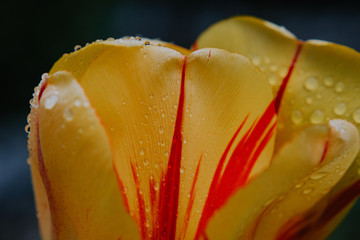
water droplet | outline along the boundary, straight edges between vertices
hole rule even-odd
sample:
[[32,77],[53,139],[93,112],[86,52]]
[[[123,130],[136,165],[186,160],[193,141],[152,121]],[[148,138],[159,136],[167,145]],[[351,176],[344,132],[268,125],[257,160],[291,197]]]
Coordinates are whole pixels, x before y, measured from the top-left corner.
[[270,85],[275,86],[277,82],[276,76],[272,74],[273,75],[270,75],[268,80]]
[[49,74],[47,73],[43,73],[41,77],[42,81],[46,81],[49,77]]
[[253,56],[252,59],[252,63],[253,61],[254,65],[259,66],[261,62],[260,58],[257,56]]
[[154,187],[153,187],[155,191],[159,190],[160,184],[156,182],[154,185]]
[[25,127],[25,132],[28,133],[30,132],[30,125],[28,123]]
[[125,105],[127,103],[124,101],[122,101],[122,104]]
[[324,85],[328,87],[330,87],[334,85],[334,79],[331,77],[325,77],[324,81]]
[[305,189],[301,192],[306,195],[307,194],[311,193],[314,189],[312,188],[309,188]]
[[316,180],[320,179],[324,177],[329,173],[325,172],[316,172],[310,176],[310,179],[315,180]]
[[144,148],[140,148],[139,153],[142,157],[143,156],[145,152]]
[[66,121],[71,121],[73,118],[73,113],[71,109],[69,108],[65,108],[63,112],[63,116]]
[[162,110],[161,115],[164,119],[165,117],[165,112],[163,111]]
[[74,47],[74,51],[80,50],[81,49],[81,45],[77,45]]
[[185,144],[187,144],[187,139],[184,139],[183,142]]
[[294,188],[296,189],[301,188],[304,184],[304,182],[299,182],[301,183],[296,184]]
[[162,127],[159,128],[159,133],[162,134],[164,132],[164,128]]
[[274,65],[270,66],[270,71],[273,72],[274,72],[278,70],[278,66],[277,65]]
[[146,166],[149,165],[149,160],[148,159],[144,159],[143,163],[145,167]]
[[168,157],[169,156],[169,152],[167,151],[164,153],[165,157]]
[[306,89],[310,91],[314,91],[318,89],[319,85],[319,83],[316,77],[311,77],[306,80],[304,85]]
[[340,116],[344,114],[346,112],[347,108],[346,104],[342,102],[338,103],[337,102],[334,106],[334,109],[333,110],[336,115]]
[[141,41],[141,38],[138,36],[136,36],[135,39]]
[[335,91],[338,93],[342,92],[344,89],[344,83],[342,82],[338,82],[335,87]]
[[291,115],[291,119],[294,124],[299,124],[301,123],[303,119],[303,115],[301,111],[299,110],[294,110]]
[[146,206],[145,209],[146,212],[149,212],[150,210],[150,206]]
[[46,98],[45,103],[44,105],[45,109],[52,109],[56,103],[58,99],[59,98],[55,95],[51,95],[50,97]]
[[76,100],[74,103],[74,104],[76,107],[80,107],[81,105],[81,101],[80,100]]
[[360,109],[358,109],[354,111],[353,116],[353,120],[357,123],[359,124],[360,122]]
[[145,45],[150,45],[150,41],[146,40],[145,43]]
[[280,77],[283,78],[287,75],[288,71],[288,69],[284,67],[280,69],[279,74]]
[[315,110],[311,115],[310,119],[311,123],[315,124],[319,124],[319,123],[323,122],[324,118],[324,112],[321,110]]
[[313,98],[310,96],[308,96],[308,98],[307,96],[305,100],[307,104],[311,105],[313,102]]
[[181,174],[182,173],[184,172],[184,168],[181,167],[179,170]]

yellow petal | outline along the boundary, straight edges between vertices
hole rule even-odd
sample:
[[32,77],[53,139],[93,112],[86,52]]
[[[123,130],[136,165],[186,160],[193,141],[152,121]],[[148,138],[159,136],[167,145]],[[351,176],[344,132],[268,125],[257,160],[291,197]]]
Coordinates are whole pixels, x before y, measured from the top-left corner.
[[95,112],[80,86],[70,73],[64,72],[56,72],[47,81],[46,88],[42,88],[39,94],[40,102],[34,114],[37,119],[32,119],[36,127],[31,130],[31,164],[35,190],[37,199],[37,205],[41,215],[40,222],[44,239],[117,239],[121,238],[134,239],[140,239],[136,225],[126,211],[113,167],[110,145],[106,133]]
[[288,71],[298,47],[298,42],[293,34],[289,32],[284,28],[260,19],[248,16],[239,16],[221,21],[212,26],[200,35],[195,45],[198,48],[215,47],[227,50],[231,52],[239,53],[251,59],[253,63],[261,69],[268,77],[269,82],[272,86],[275,95]]
[[[353,161],[359,149],[359,137],[355,128],[350,124],[341,120],[335,120],[330,123],[331,133],[323,126],[312,126],[302,131],[291,143],[284,146],[275,158],[270,168],[246,187],[238,192],[221,211],[217,213],[210,223],[206,233],[210,239],[221,239],[225,236],[217,230],[227,227],[226,237],[230,239],[298,239],[295,237],[304,237],[300,239],[311,239],[298,234],[308,230],[310,234],[316,232],[311,228],[305,228],[314,223],[306,218],[302,218],[301,225],[283,225],[300,214],[304,216],[312,210],[321,211],[325,208],[316,208],[318,204],[342,177]],[[298,232],[290,232],[295,234],[290,236],[282,233],[288,233],[286,226],[294,227]],[[320,162],[320,167],[313,168]],[[305,225],[304,229],[300,228]]]
[[[110,139],[115,165],[121,182],[126,190],[125,196],[128,201],[130,212],[138,223],[143,238],[186,238],[191,239],[200,234],[199,225],[204,225],[215,209],[221,207],[232,194],[261,172],[269,165],[273,149],[275,123],[276,119],[271,90],[266,81],[265,76],[244,57],[221,50],[207,49],[197,51],[186,57],[171,49],[154,45],[137,45],[124,41],[111,44],[111,48],[92,60],[83,71],[79,81],[100,117]],[[90,56],[93,48],[83,48],[84,54]],[[80,64],[81,57],[73,55],[74,64]],[[102,43],[107,46],[111,43]],[[70,66],[67,70],[73,71]]]

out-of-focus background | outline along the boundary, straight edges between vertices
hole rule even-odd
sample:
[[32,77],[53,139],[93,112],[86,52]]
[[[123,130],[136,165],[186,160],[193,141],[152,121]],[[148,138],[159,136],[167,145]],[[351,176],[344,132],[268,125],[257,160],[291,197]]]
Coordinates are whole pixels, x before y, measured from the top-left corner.
[[[253,15],[286,27],[301,39],[322,39],[346,45],[360,51],[360,7],[353,1],[286,1],[268,1],[264,3],[253,1],[228,1],[224,0],[215,2],[207,1],[199,2],[183,1],[118,1],[104,0],[96,2],[82,0],[76,1],[65,0],[45,1],[12,0],[1,3],[1,89],[0,100],[1,104],[0,119],[0,239],[23,240],[35,240],[39,239],[30,175],[26,160],[28,156],[26,144],[27,138],[24,128],[29,110],[29,102],[34,88],[40,80],[42,73],[49,71],[53,63],[64,53],[71,52],[77,44],[84,45],[97,39],[137,35],[169,41],[189,48],[199,34],[213,23],[225,18],[240,14]],[[339,228],[331,235],[330,239],[360,239],[358,224],[360,220],[360,204],[357,204]]]

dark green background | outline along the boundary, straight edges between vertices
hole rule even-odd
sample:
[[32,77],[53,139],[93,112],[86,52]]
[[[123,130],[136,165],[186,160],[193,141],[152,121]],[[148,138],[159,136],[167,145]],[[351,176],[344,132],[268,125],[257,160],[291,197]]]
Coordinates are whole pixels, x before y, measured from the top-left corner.
[[[170,41],[188,48],[200,33],[213,23],[222,19],[239,14],[253,15],[286,27],[301,39],[322,39],[346,45],[360,51],[360,7],[351,1],[301,1],[297,2],[269,1],[265,3],[253,1],[220,1],[216,2],[164,1],[103,1],[99,2],[83,1],[19,1],[13,0],[0,3],[1,13],[1,66],[0,123],[0,239],[25,240],[39,239],[29,172],[27,164],[26,135],[24,128],[29,110],[29,100],[43,73],[48,71],[56,60],[64,53],[73,51],[75,44],[84,45],[97,39],[137,35]],[[360,239],[360,232],[357,227],[360,222],[360,206],[359,203],[329,239]]]

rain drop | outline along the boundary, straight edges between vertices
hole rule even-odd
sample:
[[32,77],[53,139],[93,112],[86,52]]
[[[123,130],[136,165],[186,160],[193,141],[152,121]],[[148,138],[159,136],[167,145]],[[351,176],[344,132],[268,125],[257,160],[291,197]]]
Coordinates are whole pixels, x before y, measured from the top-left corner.
[[294,124],[299,124],[301,123],[303,119],[303,115],[301,111],[299,110],[294,110],[291,115],[291,119]]
[[325,172],[317,172],[313,174],[309,177],[311,178],[309,179],[316,180],[320,179],[324,177],[329,173]]
[[321,110],[315,110],[311,115],[310,119],[311,123],[316,124],[323,122],[324,118],[324,112]]
[[143,163],[145,167],[146,166],[149,165],[149,160],[148,159],[144,159]]
[[335,87],[335,91],[338,93],[343,92],[344,88],[344,83],[340,82],[338,82]]
[[45,103],[44,105],[45,109],[52,109],[56,103],[58,99],[59,98],[55,95],[51,95],[50,97],[46,98]]
[[268,80],[270,85],[272,85],[272,86],[276,85],[277,81],[276,77],[274,75],[270,75]]
[[305,100],[307,104],[311,105],[313,102],[313,98],[310,96],[308,96],[308,98],[307,96]]
[[181,174],[182,173],[184,172],[184,168],[181,167],[179,170]]
[[254,56],[252,59],[252,62],[255,64],[253,65],[259,66],[261,62],[260,58],[258,56]]
[[318,89],[319,85],[318,81],[316,77],[312,77],[308,78],[305,82],[305,85],[304,86],[307,90],[312,91],[314,91]]
[[25,132],[28,133],[30,132],[30,125],[28,123],[25,127]]
[[161,115],[164,119],[165,117],[165,112],[163,111],[162,110]]
[[301,192],[305,195],[310,193],[315,189],[311,188],[306,188],[308,189],[305,189]]
[[65,108],[63,114],[64,119],[67,121],[71,121],[73,118],[73,113],[71,109],[69,108]]
[[331,77],[326,77],[324,80],[324,84],[326,87],[330,87],[334,85],[334,79]]
[[144,148],[142,148],[139,150],[139,154],[142,156],[144,156],[145,151]]
[[159,190],[160,184],[159,183],[155,183],[153,188],[154,188],[155,191]]
[[150,45],[150,41],[146,40],[145,43],[145,45]]
[[304,182],[302,182],[297,184],[296,184],[294,188],[296,189],[301,188],[304,184]]
[[164,128],[162,127],[159,128],[159,133],[162,134],[164,132]]
[[352,115],[354,121],[359,124],[360,122],[360,109],[358,109],[353,113],[353,117]]
[[81,45],[77,45],[74,47],[74,51],[80,50],[81,49]]
[[165,157],[168,157],[169,156],[169,152],[167,151],[164,153]]
[[277,71],[278,70],[278,66],[274,65],[270,66],[270,71],[273,72]]
[[333,110],[336,115],[340,116],[344,114],[345,114],[345,113],[347,109],[347,107],[345,103],[341,102],[340,103],[336,103]]

